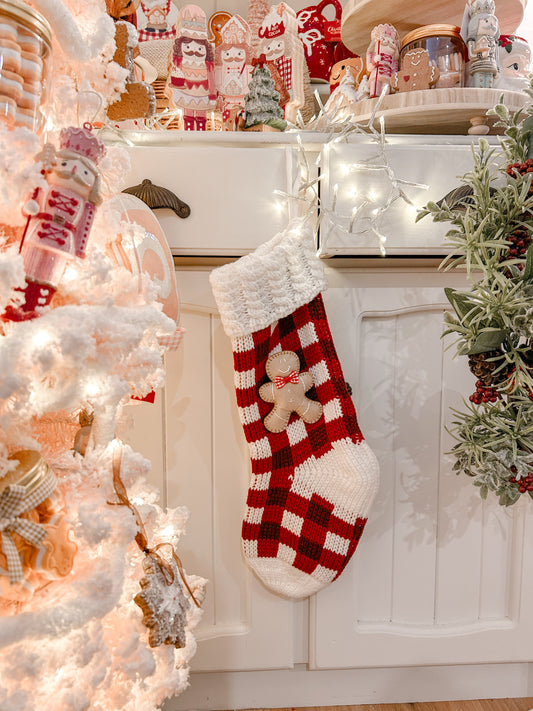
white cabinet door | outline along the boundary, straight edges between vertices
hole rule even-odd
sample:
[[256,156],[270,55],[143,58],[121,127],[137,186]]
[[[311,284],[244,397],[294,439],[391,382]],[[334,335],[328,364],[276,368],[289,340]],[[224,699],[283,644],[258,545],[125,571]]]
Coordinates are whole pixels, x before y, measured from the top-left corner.
[[[283,668],[293,667],[293,604],[265,590],[246,566],[241,556],[240,531],[249,478],[249,462],[246,444],[235,405],[231,345],[221,326],[208,280],[209,270],[197,269],[178,271],[177,277],[182,303],[182,324],[186,332],[178,351],[166,355],[167,384],[153,406],[144,404],[134,409],[136,427],[129,441],[154,461],[153,481],[165,490],[168,507],[185,506],[190,512],[186,535],[181,539],[178,552],[186,571],[208,578],[203,619],[194,632],[199,645],[191,666],[194,671],[214,671]],[[159,467],[163,467],[166,474],[162,483]]]
[[445,454],[454,443],[445,428],[454,419],[449,407],[462,407],[461,400],[474,390],[474,379],[468,370],[465,358],[452,358],[453,352],[441,338],[445,300],[442,286],[462,286],[461,275],[379,270],[328,270],[330,286],[325,298],[330,323],[347,380],[352,384],[361,430],[381,461],[381,486],[357,551],[340,579],[316,595],[311,608],[310,662],[313,668],[372,667],[411,665],[474,663],[533,660],[533,617],[528,606],[533,589],[532,516],[530,499],[504,510],[493,501],[482,502],[469,480],[452,472],[453,459]]

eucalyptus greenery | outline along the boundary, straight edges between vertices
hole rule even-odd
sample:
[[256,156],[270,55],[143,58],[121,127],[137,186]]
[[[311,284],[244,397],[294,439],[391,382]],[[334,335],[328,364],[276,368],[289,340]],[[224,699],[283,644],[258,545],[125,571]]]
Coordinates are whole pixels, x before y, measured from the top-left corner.
[[455,471],[472,477],[483,499],[492,491],[504,507],[513,504],[524,494],[533,498],[533,243],[525,250],[533,235],[533,190],[532,186],[533,156],[533,76],[527,91],[527,108],[513,116],[501,102],[488,113],[497,117],[496,125],[504,130],[499,147],[491,147],[484,138],[473,149],[473,169],[461,178],[464,186],[448,199],[437,204],[430,201],[418,214],[417,221],[428,214],[436,221],[446,221],[452,223],[445,240],[450,252],[439,267],[444,270],[465,270],[472,287],[467,291],[445,290],[453,311],[446,315],[446,335],[454,334],[457,355],[478,356],[484,353],[491,368],[491,386],[495,401],[475,402],[465,401],[465,410],[453,410],[454,419],[450,431],[456,442],[452,450],[456,458]]

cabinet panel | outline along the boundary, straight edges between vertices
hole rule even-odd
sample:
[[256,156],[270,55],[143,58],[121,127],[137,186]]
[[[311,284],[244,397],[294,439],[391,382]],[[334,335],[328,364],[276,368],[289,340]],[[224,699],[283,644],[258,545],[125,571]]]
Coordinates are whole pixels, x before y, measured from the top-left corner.
[[154,184],[171,190],[191,207],[191,215],[185,219],[180,219],[171,210],[161,209],[156,213],[166,235],[172,252],[177,255],[231,256],[246,253],[272,237],[286,224],[288,207],[279,204],[273,191],[277,190],[291,194],[297,156],[296,147],[283,145],[265,145],[240,147],[235,145],[227,147],[209,144],[194,144],[190,142],[180,146],[153,146],[148,150],[142,146],[128,148],[132,168],[127,179],[129,187],[138,184],[144,179],[150,179]]
[[450,406],[459,406],[463,397],[472,390],[474,381],[463,359],[454,359],[441,338],[445,300],[441,285],[461,286],[461,276],[412,273],[330,271],[330,288],[326,295],[326,305],[347,379],[352,383],[358,416],[363,433],[379,458],[382,476],[380,489],[364,534],[354,558],[338,581],[316,595],[312,605],[310,658],[313,668],[325,668],[467,663],[528,660],[533,657],[530,641],[532,626],[525,601],[531,580],[532,554],[525,544],[532,517],[526,502],[504,510],[491,500],[483,503],[469,481],[452,473],[452,460],[446,453],[453,443],[445,428],[452,418]]
[[[439,201],[451,190],[461,185],[458,177],[473,169],[472,139],[466,137],[438,138],[438,142],[430,137],[400,137],[388,136],[385,148],[386,162],[380,155],[379,144],[370,142],[365,138],[354,138],[348,143],[339,143],[328,146],[322,152],[321,163],[324,174],[321,185],[322,205],[329,211],[335,201],[338,224],[333,224],[326,213],[321,222],[321,251],[326,256],[345,254],[380,254],[378,237],[371,230],[372,225],[386,237],[385,247],[388,254],[438,255],[443,253],[442,243],[450,223],[434,223],[429,216],[415,224],[416,207],[421,207],[429,201]],[[428,186],[427,190],[402,183],[397,186],[392,182],[392,178]],[[389,199],[392,203],[380,216],[374,217],[374,211],[386,204]],[[413,206],[398,198],[398,186],[412,202]],[[354,217],[353,230],[350,234],[352,210],[355,205],[360,206]],[[384,168],[390,166],[391,173]]]
[[240,530],[249,477],[249,462],[246,445],[234,401],[232,354],[229,340],[225,335],[214,307],[207,271],[186,271],[176,273],[182,299],[182,324],[187,330],[179,350],[167,356],[167,380],[165,390],[165,429],[168,506],[187,506],[190,513],[186,536],[181,540],[179,553],[185,568],[208,579],[204,617],[194,633],[200,645],[192,663],[192,670],[201,671],[290,667],[293,663],[292,604],[266,592],[241,559]]

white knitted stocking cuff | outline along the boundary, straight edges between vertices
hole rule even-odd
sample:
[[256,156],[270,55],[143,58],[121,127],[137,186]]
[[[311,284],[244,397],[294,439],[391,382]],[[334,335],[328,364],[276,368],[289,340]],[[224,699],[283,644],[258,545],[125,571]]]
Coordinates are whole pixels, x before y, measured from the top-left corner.
[[253,252],[232,263],[216,269],[211,273],[210,280],[226,334],[231,338],[247,335],[264,328],[290,314],[299,307],[309,302],[326,287],[323,265],[317,256],[311,229],[303,229],[298,222],[262,245]]

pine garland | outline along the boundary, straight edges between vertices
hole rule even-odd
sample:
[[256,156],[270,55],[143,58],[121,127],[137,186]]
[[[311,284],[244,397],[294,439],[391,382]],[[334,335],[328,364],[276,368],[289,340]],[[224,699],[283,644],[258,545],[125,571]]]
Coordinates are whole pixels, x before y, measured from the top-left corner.
[[533,76],[527,91],[529,99],[527,109],[512,116],[502,103],[489,112],[497,117],[497,125],[505,130],[499,147],[493,148],[483,139],[473,148],[474,168],[462,178],[465,185],[446,201],[430,203],[419,213],[417,220],[429,214],[437,221],[451,222],[446,242],[451,251],[439,267],[444,270],[464,269],[472,286],[468,291],[444,289],[454,311],[446,315],[446,335],[455,334],[457,355],[468,355],[470,368],[477,379],[475,391],[465,403],[465,410],[453,410],[454,418],[450,433],[456,441],[451,453],[456,457],[454,471],[471,476],[483,499],[492,491],[504,507],[514,504],[524,495],[533,497],[533,247],[532,243],[533,231]]

